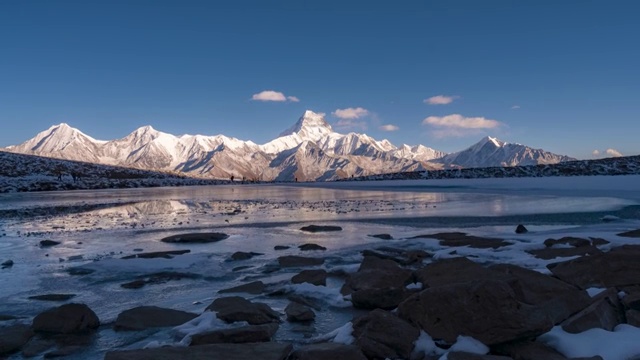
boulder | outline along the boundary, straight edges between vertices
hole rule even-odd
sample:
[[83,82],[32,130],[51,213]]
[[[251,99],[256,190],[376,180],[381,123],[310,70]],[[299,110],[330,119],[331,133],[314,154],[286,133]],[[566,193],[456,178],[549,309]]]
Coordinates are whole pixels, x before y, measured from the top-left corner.
[[240,293],[257,294],[261,294],[264,290],[266,286],[262,281],[256,281],[230,288],[219,290],[218,293]]
[[353,323],[353,335],[355,339],[355,343],[362,351],[367,358],[372,359],[397,359],[401,358],[406,359],[410,358],[414,345],[420,334],[420,330],[410,324],[387,311],[376,309],[365,315],[354,320]]
[[235,261],[243,260],[247,260],[252,258],[256,256],[262,255],[264,254],[252,252],[246,252],[238,251],[234,253],[231,256],[230,260]]
[[378,249],[380,251],[366,249],[361,252],[364,257],[373,256],[382,259],[386,259],[391,260],[401,265],[410,265],[423,262],[422,261],[426,258],[432,257],[430,256],[432,255],[425,251],[421,250],[411,250],[405,251],[400,249],[386,248],[387,247]]
[[175,256],[185,254],[190,252],[190,250],[187,249],[183,250],[175,250],[167,251],[151,252],[134,254],[122,257],[122,259],[129,259],[142,258],[146,259],[159,258],[171,259]]
[[599,328],[611,331],[618,325],[624,321],[624,310],[619,300],[615,289],[610,289],[597,295],[591,305],[572,316],[561,324],[563,329],[567,332],[572,333],[580,333],[593,328]]
[[390,310],[395,308],[403,301],[413,294],[416,291],[410,291],[403,287],[399,287],[395,288],[386,288],[362,289],[355,291],[351,294],[351,301],[353,306],[358,309],[381,309]]
[[636,293],[627,294],[621,299],[622,303],[625,307],[630,309],[639,310],[640,312],[640,292],[634,292]]
[[226,343],[255,343],[272,341],[271,339],[278,329],[280,325],[273,323],[269,324],[259,325],[252,325],[235,328],[217,330],[196,334],[192,336],[190,346],[209,344]]
[[462,283],[426,289],[402,302],[397,309],[400,317],[419,327],[436,339],[441,339],[448,343],[453,344],[459,335],[470,336],[489,346],[506,342],[524,339],[540,335],[550,330],[553,325],[552,321],[537,307],[525,304],[519,301],[511,288],[505,281],[487,280],[483,280],[472,283]]
[[328,226],[308,225],[310,226],[305,226],[299,229],[302,231],[314,233],[319,232],[325,232],[342,231],[342,228],[339,226]]
[[490,270],[475,262],[463,257],[437,260],[414,272],[414,276],[417,281],[422,283],[424,288],[429,287],[434,287],[472,281],[477,281],[483,279],[508,279],[512,277],[508,276],[502,276],[498,273]]
[[560,257],[569,257],[591,255],[602,253],[603,252],[594,246],[582,246],[580,247],[557,248],[548,247],[543,249],[527,250],[526,252],[532,255],[537,258],[541,259],[546,260],[554,259]]
[[141,306],[120,312],[115,322],[114,327],[115,331],[124,330],[133,330],[138,331],[150,328],[165,327],[175,327],[191,320],[198,316],[197,314],[176,310],[151,306]]
[[533,341],[525,341],[521,342],[515,342],[499,345],[494,347],[494,351],[500,354],[507,355],[516,360],[567,360],[566,357],[554,349],[549,347],[545,344]]
[[306,243],[308,244],[303,244],[298,246],[298,248],[302,251],[324,250],[328,249],[327,248],[320,245],[311,243]]
[[50,247],[55,246],[60,244],[60,242],[51,240],[41,240],[39,243],[41,247]]
[[291,353],[288,360],[324,360],[328,359],[335,360],[368,360],[357,346],[334,343],[320,343],[318,344],[314,344],[302,346]]
[[574,247],[584,247],[592,245],[591,240],[587,239],[572,237],[564,237],[559,239],[555,239],[551,238],[544,241],[544,245],[547,247],[552,247],[556,245],[562,245]]
[[564,281],[584,289],[592,287],[622,287],[627,286],[640,285],[640,246],[636,245],[626,245],[611,249],[609,252],[585,256],[575,259],[557,263],[552,263],[547,266],[555,276]]
[[285,313],[288,321],[293,322],[304,322],[311,321],[315,319],[315,314],[312,309],[302,304],[294,302],[289,303],[285,309]]
[[31,296],[27,298],[33,300],[50,301],[66,301],[76,296],[75,294],[43,294],[45,295],[41,295]]
[[382,234],[377,234],[369,235],[369,237],[377,238],[383,240],[393,240],[393,237],[389,234],[384,233]]
[[17,351],[24,345],[29,341],[34,334],[30,326],[25,324],[16,324],[6,327],[0,328],[0,356],[5,354],[9,354]]
[[240,321],[245,321],[252,325],[258,325],[276,322],[280,322],[280,314],[271,309],[269,306],[263,303],[253,303],[241,297],[235,296],[230,297],[225,297],[214,300],[205,310],[214,311],[217,313],[217,317],[222,320],[229,323]]
[[25,358],[31,358],[43,353],[48,350],[56,346],[56,342],[52,339],[32,338],[27,344],[22,347],[21,351],[21,355]]
[[47,310],[36,316],[33,320],[32,327],[34,331],[39,332],[68,334],[73,333],[81,333],[95,330],[100,324],[98,317],[87,305],[83,304],[71,303]]
[[308,283],[319,286],[326,286],[327,272],[324,270],[320,269],[318,270],[304,270],[299,273],[291,278],[291,281],[293,284]]
[[107,352],[105,356],[105,360],[173,360],[178,359],[201,360],[245,360],[249,359],[272,360],[285,360],[293,347],[289,344],[265,342],[263,343],[231,344],[212,344],[188,347],[166,347],[137,350],[115,351]]
[[517,226],[515,232],[517,234],[523,234],[528,232],[528,230],[524,225],[520,224],[518,225]]
[[630,326],[640,327],[640,311],[634,309],[630,309],[625,312],[625,316],[627,321],[627,324],[632,325]]
[[168,243],[208,243],[217,242],[228,238],[229,235],[222,233],[213,232],[211,233],[194,233],[180,234],[167,237],[161,239],[160,241]]
[[291,256],[283,256],[278,258],[278,262],[281,267],[297,267],[316,266],[324,264],[324,259],[320,258],[314,258],[289,255]]

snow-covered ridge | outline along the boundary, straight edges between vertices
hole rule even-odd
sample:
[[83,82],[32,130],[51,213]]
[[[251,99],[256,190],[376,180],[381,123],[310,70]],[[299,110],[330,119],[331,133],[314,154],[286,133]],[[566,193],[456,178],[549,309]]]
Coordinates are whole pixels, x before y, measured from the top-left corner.
[[573,159],[520,145],[506,143],[489,136],[467,149],[450,155],[423,145],[402,145],[398,147],[385,139],[379,141],[365,134],[354,133],[342,134],[335,132],[322,114],[307,110],[292,127],[286,130],[277,138],[263,145],[221,135],[185,135],[177,136],[159,131],[150,126],[142,126],[123,138],[107,141],[95,139],[65,124],[53,126],[20,145],[7,147],[4,151],[63,159],[152,170],[180,172],[190,176],[226,179],[231,177],[265,181],[280,180],[288,181],[331,180],[392,172],[466,167],[509,166],[536,164],[550,164]]

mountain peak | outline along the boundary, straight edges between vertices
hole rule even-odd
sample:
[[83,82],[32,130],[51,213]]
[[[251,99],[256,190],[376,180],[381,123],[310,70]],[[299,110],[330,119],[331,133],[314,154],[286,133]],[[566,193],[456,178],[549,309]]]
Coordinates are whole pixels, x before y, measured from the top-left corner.
[[302,139],[315,141],[333,132],[333,131],[330,125],[324,118],[325,113],[316,113],[310,110],[306,110],[304,113],[294,125],[280,134],[280,137],[295,134],[299,135]]
[[487,136],[483,138],[476,144],[477,147],[481,147],[489,143],[493,144],[496,147],[503,147],[507,143],[494,137],[488,136]]

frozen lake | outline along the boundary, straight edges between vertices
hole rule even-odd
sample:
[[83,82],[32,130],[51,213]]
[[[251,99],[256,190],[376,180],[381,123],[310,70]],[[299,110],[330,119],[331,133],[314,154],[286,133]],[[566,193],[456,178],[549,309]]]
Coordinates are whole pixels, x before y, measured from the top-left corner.
[[[284,269],[272,273],[265,271],[281,255],[323,256],[326,270],[350,269],[361,260],[361,249],[385,246],[404,248],[425,248],[425,243],[408,240],[412,236],[443,231],[463,230],[480,235],[512,237],[516,224],[523,223],[533,232],[522,239],[522,247],[514,246],[514,253],[486,254],[487,260],[506,261],[511,259],[532,268],[543,268],[545,263],[521,258],[518,254],[548,237],[578,232],[600,235],[627,228],[639,221],[640,176],[615,177],[368,182],[353,182],[318,184],[250,185],[4,194],[0,195],[0,262],[10,259],[16,264],[0,272],[0,314],[30,318],[56,303],[28,300],[29,296],[50,293],[76,293],[72,301],[86,303],[97,313],[104,325],[112,322],[120,311],[141,305],[156,305],[200,313],[215,298],[218,290],[255,280],[261,280],[276,289],[288,286],[288,279],[300,269]],[[285,322],[276,336],[281,340],[299,341],[331,331],[350,319],[354,312],[339,294],[340,278],[331,278],[325,289],[287,289],[317,298],[324,305],[316,321],[310,328],[300,330]],[[152,340],[171,341],[169,331],[141,334],[116,334],[106,325],[97,334],[90,349],[77,357],[100,354],[113,347],[140,347]],[[124,289],[120,285],[135,278],[160,271],[176,271],[192,274],[194,278],[168,282],[139,289]],[[227,240],[209,244],[169,244],[158,241],[163,237],[187,232],[221,231],[231,236]],[[184,249],[192,251],[172,259],[144,259],[122,260],[123,256],[143,252]],[[300,232],[299,227],[311,224],[333,224],[343,227],[341,232],[312,234]],[[263,255],[240,262],[227,261],[234,251],[253,251]],[[280,298],[257,295],[257,299],[282,312],[287,303]],[[326,247],[328,251],[299,252],[297,245],[313,242]],[[618,222],[604,226],[600,220],[606,214],[623,218]],[[45,239],[60,241],[61,245],[41,249],[39,242]],[[94,272],[83,276],[70,276],[69,269],[87,269]],[[388,233],[396,240],[386,242],[368,235]],[[291,246],[288,250],[275,251],[275,245]]]

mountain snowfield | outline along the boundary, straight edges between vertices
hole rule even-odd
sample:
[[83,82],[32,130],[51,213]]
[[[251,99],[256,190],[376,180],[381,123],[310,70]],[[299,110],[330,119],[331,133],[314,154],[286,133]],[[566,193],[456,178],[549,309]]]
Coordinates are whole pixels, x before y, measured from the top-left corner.
[[465,150],[449,154],[421,145],[397,147],[387,140],[379,141],[365,134],[352,133],[342,134],[335,132],[321,114],[307,110],[299,120],[277,138],[263,145],[221,135],[210,136],[196,135],[177,136],[156,130],[150,126],[141,127],[122,139],[107,141],[97,140],[63,123],[49,128],[24,143],[2,149],[4,151],[100,164],[122,166],[150,170],[173,171],[196,177],[227,179],[232,177],[263,181],[320,181],[388,173],[454,168],[552,164],[575,159],[518,144],[511,144],[487,137]]

